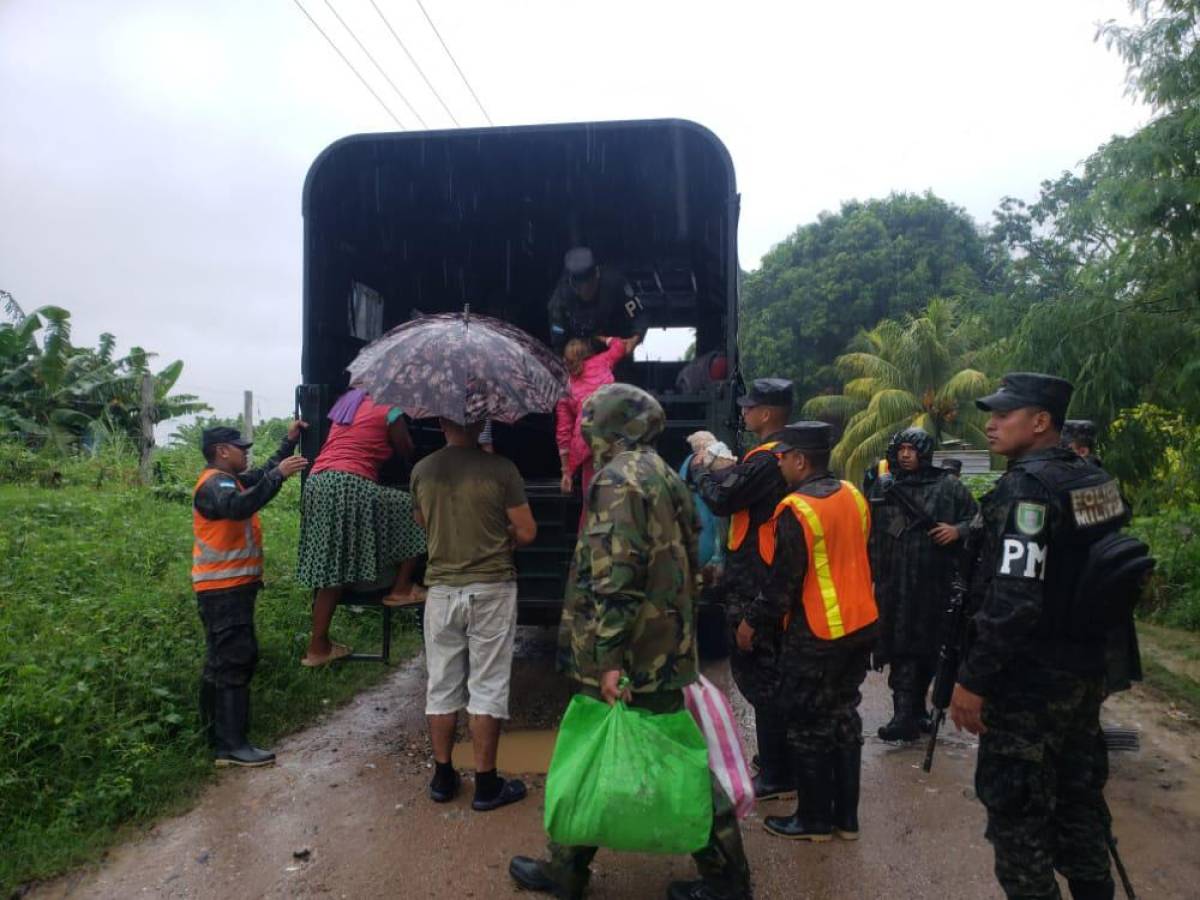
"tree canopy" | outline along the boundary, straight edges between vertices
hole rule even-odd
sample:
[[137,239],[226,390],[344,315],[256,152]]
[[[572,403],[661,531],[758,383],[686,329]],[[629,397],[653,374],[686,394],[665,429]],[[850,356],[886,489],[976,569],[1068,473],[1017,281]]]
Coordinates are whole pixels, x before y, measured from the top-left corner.
[[838,213],[823,213],[816,222],[803,226],[764,256],[761,267],[745,277],[742,294],[741,356],[748,377],[778,375],[794,378],[801,396],[839,387],[838,376],[832,364],[859,330],[873,328],[880,320],[919,313],[934,297],[979,298],[994,281],[995,265],[984,237],[964,211],[929,193],[922,195],[894,194],[884,199],[845,202]]

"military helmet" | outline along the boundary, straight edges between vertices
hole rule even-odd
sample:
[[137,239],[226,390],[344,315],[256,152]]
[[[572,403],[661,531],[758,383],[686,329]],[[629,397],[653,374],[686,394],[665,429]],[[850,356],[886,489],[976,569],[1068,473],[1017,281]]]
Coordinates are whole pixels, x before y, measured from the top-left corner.
[[602,387],[584,401],[581,418],[581,434],[591,448],[598,467],[606,463],[619,452],[641,445],[652,446],[665,428],[666,420],[662,407],[654,397],[640,388],[625,383],[614,383]]

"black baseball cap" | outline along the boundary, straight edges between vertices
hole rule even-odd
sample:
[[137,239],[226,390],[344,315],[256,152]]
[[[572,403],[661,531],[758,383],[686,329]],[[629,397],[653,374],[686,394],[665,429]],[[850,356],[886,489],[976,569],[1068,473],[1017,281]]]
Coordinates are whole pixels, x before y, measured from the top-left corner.
[[954,458],[947,458],[942,461],[941,468],[956,473],[961,473],[963,465],[961,460]]
[[736,404],[744,408],[759,406],[785,407],[790,410],[793,405],[793,382],[787,379],[773,377],[756,379],[752,384],[750,392],[739,398]]
[[243,439],[239,430],[224,426],[219,426],[206,429],[202,433],[201,447],[204,451],[217,444],[229,444],[244,449],[250,448],[254,443]]
[[819,421],[801,420],[787,425],[781,432],[781,437],[771,452],[779,454],[791,451],[809,451],[828,452],[832,449],[833,427],[827,423]]
[[571,281],[587,280],[596,270],[596,263],[594,255],[590,248],[582,246],[572,248],[566,252],[564,259],[564,270]]
[[983,411],[996,411],[1003,412],[1028,407],[1038,407],[1047,410],[1055,420],[1061,423],[1064,419],[1073,391],[1071,383],[1061,378],[1040,373],[1008,373],[1002,377],[1000,387],[996,392],[976,400],[976,406]]

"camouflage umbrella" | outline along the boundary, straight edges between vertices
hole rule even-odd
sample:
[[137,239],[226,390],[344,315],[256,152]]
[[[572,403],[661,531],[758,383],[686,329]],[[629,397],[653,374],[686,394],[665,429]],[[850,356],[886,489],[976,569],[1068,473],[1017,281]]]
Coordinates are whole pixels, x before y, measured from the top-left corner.
[[423,316],[397,326],[364,348],[348,368],[353,386],[364,389],[376,402],[398,406],[413,418],[444,417],[460,423],[495,420],[511,424],[529,413],[550,412],[566,390],[568,376],[564,363],[544,344],[511,324],[489,317],[471,314],[467,308],[463,312]]

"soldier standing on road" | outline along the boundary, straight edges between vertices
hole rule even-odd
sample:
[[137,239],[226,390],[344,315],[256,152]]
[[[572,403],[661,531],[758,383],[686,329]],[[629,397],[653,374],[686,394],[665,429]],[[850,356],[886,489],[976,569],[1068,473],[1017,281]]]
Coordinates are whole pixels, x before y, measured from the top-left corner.
[[759,770],[753,781],[757,800],[781,797],[795,790],[785,723],[774,706],[779,690],[779,636],[776,618],[760,594],[765,569],[756,544],[757,529],[771,517],[787,489],[776,458],[771,451],[789,417],[793,403],[793,382],[779,378],[756,379],[750,392],[738,400],[746,429],[754,434],[760,444],[745,455],[740,463],[716,472],[695,467],[690,471],[699,495],[715,515],[729,518],[725,572],[720,587],[728,620],[736,638],[730,662],[736,686],[755,709]]
[[[694,635],[698,518],[688,489],[652,446],[665,427],[665,414],[657,401],[643,390],[624,383],[602,387],[584,403],[582,429],[599,467],[587,498],[586,536],[576,546],[559,635],[559,667],[590,696],[613,703],[620,699],[655,715],[684,710],[682,689],[696,680],[698,664]],[[669,900],[740,900],[751,897],[749,869],[732,803],[713,777],[714,817],[709,843],[693,855],[703,880],[671,884]],[[546,862],[520,856],[511,859],[509,873],[522,888],[572,898],[584,896],[595,847],[566,847],[551,843]],[[629,677],[630,687],[623,691],[619,685],[622,675]]]
[[[598,265],[591,250],[586,247],[574,247],[564,257],[564,272],[549,301],[548,307],[551,347],[560,354],[571,339],[592,340],[600,336],[626,338],[637,336],[644,339],[647,328],[644,307],[627,280],[615,269]],[[598,344],[597,350],[605,350],[605,344]]]
[[[923,428],[908,428],[892,436],[886,455],[894,478],[877,480],[869,495],[873,515],[869,551],[880,616],[880,633],[874,661],[876,668],[889,664],[889,686],[893,692],[894,716],[877,733],[884,741],[913,741],[930,726],[924,700],[935,671],[942,617],[969,528],[978,507],[966,487],[946,470],[933,466],[934,440]],[[908,504],[925,511],[927,522],[917,521]]]
[[850,841],[859,838],[858,808],[863,724],[857,710],[876,634],[877,613],[867,552],[870,517],[867,501],[854,486],[831,475],[827,470],[833,431],[827,423],[803,421],[786,426],[771,452],[779,456],[779,468],[791,490],[757,535],[758,550],[769,567],[763,593],[767,625],[759,626],[777,634],[782,653],[780,707],[786,713],[787,735],[797,774],[798,803],[794,815],[766,817],[765,830],[780,837],[818,842],[830,840],[833,834]]
[[1115,479],[1060,445],[1060,433],[1073,388],[1066,380],[1038,373],[1006,374],[998,391],[976,403],[991,414],[986,430],[991,451],[1009,457],[1009,469],[981,504],[983,531],[971,598],[976,611],[969,621],[966,649],[949,710],[956,727],[980,735],[975,791],[987,809],[987,837],[994,847],[996,877],[1009,898],[1058,898],[1056,871],[1065,877],[1075,900],[1114,897],[1106,839],[1109,820],[1102,792],[1109,771],[1098,711],[1104,694],[1105,637],[1102,609],[1074,593],[1091,545],[1126,522],[1129,516]]

